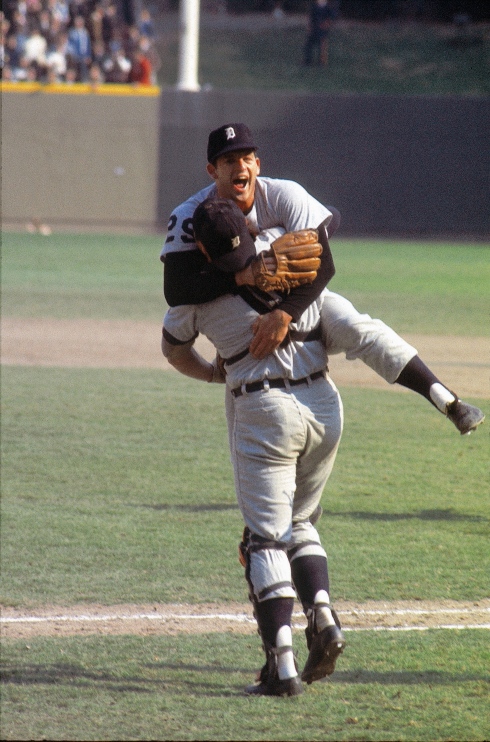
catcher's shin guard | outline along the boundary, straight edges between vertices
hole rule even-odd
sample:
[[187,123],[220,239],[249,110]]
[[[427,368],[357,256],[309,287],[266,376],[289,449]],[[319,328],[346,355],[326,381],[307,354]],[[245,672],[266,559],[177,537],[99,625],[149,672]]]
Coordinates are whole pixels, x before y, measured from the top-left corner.
[[271,549],[285,549],[283,544],[267,540],[251,533],[246,527],[239,548],[239,560],[244,568],[249,590],[249,598],[253,607],[253,614],[257,624],[257,628],[266,656],[266,662],[258,679],[258,685],[251,686],[246,692],[261,695],[297,695],[302,689],[300,680],[297,676],[297,667],[292,648],[291,621],[294,603],[294,597],[266,597],[271,593],[286,586],[286,590],[292,590],[291,583],[277,583],[262,589],[258,597],[251,576],[251,556],[253,552]]
[[250,530],[246,525],[242,535],[242,539],[238,547],[238,557],[240,563],[245,570],[245,576],[248,586],[248,596],[250,601],[254,607],[254,611],[253,614],[255,619],[257,619],[255,609],[255,599],[253,586],[250,579],[250,563],[249,544],[251,536]]
[[[292,585],[290,568],[286,554],[288,549],[285,543],[265,538],[251,532],[249,528],[245,527],[239,549],[239,561],[245,569],[245,574],[249,587],[249,596],[252,603],[280,597],[295,597],[295,593]],[[283,552],[284,558],[284,563],[277,573],[281,575],[280,579],[275,581],[269,581],[267,573],[262,572],[257,584],[254,584],[251,576],[252,568],[251,561],[252,555],[263,551],[276,552]],[[287,566],[287,572],[283,567]]]

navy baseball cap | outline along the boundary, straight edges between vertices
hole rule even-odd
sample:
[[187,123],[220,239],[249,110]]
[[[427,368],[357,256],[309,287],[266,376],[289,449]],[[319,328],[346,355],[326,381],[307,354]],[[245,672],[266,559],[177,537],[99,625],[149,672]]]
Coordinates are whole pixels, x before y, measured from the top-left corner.
[[203,244],[214,265],[225,272],[236,272],[247,266],[256,255],[255,243],[248,229],[245,217],[235,202],[230,199],[218,198],[208,198],[197,207],[193,216],[193,226],[195,239]]
[[250,130],[244,123],[234,123],[224,125],[211,132],[208,139],[207,158],[208,162],[213,164],[220,156],[229,152],[240,150],[257,150]]

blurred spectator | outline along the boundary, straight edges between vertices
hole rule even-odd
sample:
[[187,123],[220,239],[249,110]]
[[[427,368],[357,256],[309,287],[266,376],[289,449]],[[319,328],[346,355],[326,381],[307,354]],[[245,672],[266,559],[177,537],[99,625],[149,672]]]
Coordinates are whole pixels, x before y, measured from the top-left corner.
[[126,56],[124,50],[121,45],[117,44],[107,64],[105,71],[105,78],[107,83],[127,83],[130,71],[132,66],[130,61]]
[[312,64],[315,53],[319,65],[326,66],[328,62],[328,38],[331,25],[335,15],[334,11],[328,0],[314,0],[309,16],[309,27],[304,49],[303,63],[308,66]]
[[1,40],[4,45],[6,40],[6,39],[9,34],[11,27],[10,21],[6,18],[2,12],[0,12],[0,28]]
[[8,65],[14,78],[17,79],[16,71],[21,68],[21,64],[22,54],[17,45],[17,38],[13,35],[9,35],[6,40],[4,48],[4,66]]
[[107,50],[105,44],[100,40],[94,42],[93,48],[92,61],[97,64],[105,75],[106,65],[110,65],[111,58],[110,54]]
[[1,18],[0,23],[0,63],[2,70],[8,63],[7,54],[7,50],[8,36],[10,28],[10,22],[4,17],[3,13],[0,13]]
[[117,7],[112,3],[105,7],[102,22],[102,30],[103,40],[106,45],[109,45],[114,39],[116,35],[116,30],[118,26],[117,17]]
[[69,0],[70,24],[74,25],[76,18],[80,16],[85,20],[89,17],[89,13],[88,4],[87,0]]
[[25,14],[28,27],[30,29],[34,28],[35,26],[39,24],[39,17],[42,10],[42,4],[40,0],[26,0],[25,4],[25,12],[21,3],[20,6]]
[[51,15],[51,17],[54,21],[54,19],[65,28],[67,28],[70,20],[70,13],[68,3],[64,0],[48,0],[48,9]]
[[92,86],[96,87],[99,85],[104,83],[105,79],[101,69],[98,64],[92,63],[89,70],[89,81]]
[[14,13],[13,20],[11,26],[11,30],[16,36],[19,49],[23,50],[26,41],[28,36],[28,30],[26,16],[18,10]]
[[131,59],[131,68],[128,77],[128,82],[135,84],[146,85],[152,85],[152,72],[151,63],[148,57],[144,53],[140,47],[133,52]]
[[67,70],[67,59],[66,55],[67,43],[67,35],[60,35],[60,36],[54,49],[51,49],[46,56],[46,60],[48,71],[48,82],[64,82]]
[[39,14],[37,23],[40,33],[47,39],[51,32],[51,17],[48,11],[43,9]]
[[91,60],[91,42],[89,34],[85,26],[85,21],[83,16],[77,15],[74,21],[74,25],[70,30],[68,34],[68,42],[67,53],[71,63],[78,71],[78,76],[81,81],[85,82],[88,78],[88,71]]
[[42,82],[61,82],[90,81],[99,84],[105,82],[126,83],[131,76],[131,81],[140,84],[156,84],[156,72],[160,67],[161,61],[154,44],[155,36],[154,24],[150,13],[146,8],[141,11],[137,22],[131,26],[126,24],[119,14],[120,0],[4,0],[5,13],[0,13],[1,35],[0,58],[3,79],[15,81],[36,80]]
[[[26,39],[22,56],[27,63],[29,69],[33,70],[34,80],[41,80],[47,68],[46,57],[47,45],[47,41],[41,34],[38,28],[34,28],[33,32]],[[28,71],[28,78],[32,79],[29,75]]]
[[47,49],[47,42],[40,32],[39,28],[34,28],[31,34],[27,38],[24,45],[23,54],[29,62],[36,62],[40,65],[45,65],[45,57]]
[[94,45],[99,42],[103,42],[103,22],[104,14],[102,8],[96,4],[90,16],[88,26],[92,42]]
[[139,49],[141,36],[140,32],[136,26],[131,26],[126,29],[124,44],[126,54],[130,57]]
[[2,66],[2,80],[8,81],[15,82],[10,66],[7,64],[3,63]]
[[67,30],[67,26],[57,17],[51,15],[50,31],[44,36],[47,40],[48,44],[48,51],[52,50],[57,46],[58,40],[61,35],[66,35]]
[[16,12],[18,3],[17,0],[5,0],[2,4],[2,18],[5,17],[11,24],[14,13]]
[[146,37],[149,39],[153,39],[155,34],[154,25],[152,18],[148,9],[143,8],[140,13],[138,22],[137,27],[141,37]]
[[148,37],[143,36],[140,41],[140,48],[143,53],[149,60],[151,67],[151,85],[157,85],[157,73],[161,66],[161,59],[157,51],[155,46]]
[[77,74],[78,74],[76,69],[72,67],[68,67],[66,73],[65,78],[65,82],[68,84],[72,84],[76,82],[77,82]]

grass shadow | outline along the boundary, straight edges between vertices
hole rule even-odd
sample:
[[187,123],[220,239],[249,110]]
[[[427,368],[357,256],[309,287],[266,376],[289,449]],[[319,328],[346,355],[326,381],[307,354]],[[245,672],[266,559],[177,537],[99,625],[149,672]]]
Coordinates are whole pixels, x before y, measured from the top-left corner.
[[67,684],[80,687],[86,686],[90,682],[106,685],[110,690],[144,693],[150,693],[149,689],[142,687],[142,684],[149,682],[142,678],[126,678],[122,679],[103,671],[88,671],[76,665],[63,663],[58,663],[47,665],[40,664],[10,665],[3,663],[0,669],[0,684],[5,685],[9,684],[16,685],[58,685]]
[[430,686],[435,685],[442,685],[457,684],[465,682],[477,682],[479,681],[490,682],[490,675],[462,674],[454,674],[443,671],[404,671],[380,672],[365,670],[356,670],[352,671],[336,671],[334,676],[326,682],[357,684],[407,685],[418,685],[422,683]]
[[238,504],[222,503],[209,503],[205,504],[186,505],[184,504],[131,504],[130,507],[147,509],[151,509],[157,511],[170,511],[193,512],[218,511],[238,510]]
[[394,521],[410,520],[435,521],[470,522],[476,523],[487,522],[490,520],[487,516],[471,515],[457,512],[451,509],[434,509],[432,510],[423,510],[412,513],[379,513],[367,511],[348,511],[344,512],[324,510],[323,515],[329,517],[341,517],[365,520]]
[[82,688],[95,687],[113,692],[147,694],[153,693],[155,688],[167,692],[173,689],[173,693],[182,694],[182,686],[188,691],[215,697],[233,697],[243,692],[245,682],[235,683],[225,683],[207,682],[202,675],[213,673],[235,674],[240,673],[249,675],[253,680],[254,670],[210,665],[158,663],[145,665],[149,669],[156,669],[172,673],[191,673],[193,677],[171,676],[161,680],[153,678],[138,677],[120,678],[105,671],[90,671],[76,665],[63,663],[47,664],[31,664],[19,665],[3,663],[0,669],[0,686],[14,685],[25,686],[66,686]]
[[[3,665],[0,671],[0,685],[42,686],[59,686],[68,685],[72,687],[84,688],[96,686],[112,692],[150,694],[157,688],[161,691],[171,692],[181,694],[183,687],[187,692],[214,697],[235,697],[243,694],[245,685],[253,680],[256,671],[249,669],[205,664],[167,663],[163,662],[144,665],[150,670],[160,670],[167,673],[165,680],[139,677],[121,678],[104,671],[89,671],[76,665],[60,663],[50,664]],[[458,673],[453,674],[445,671],[392,671],[384,672],[365,670],[354,670],[350,671],[337,671],[335,675],[320,682],[325,683],[356,685],[413,686],[423,684],[429,687],[435,686],[459,684],[469,682],[490,682],[490,675]],[[243,675],[244,679],[239,682],[211,682],[203,677],[211,673],[225,675]]]

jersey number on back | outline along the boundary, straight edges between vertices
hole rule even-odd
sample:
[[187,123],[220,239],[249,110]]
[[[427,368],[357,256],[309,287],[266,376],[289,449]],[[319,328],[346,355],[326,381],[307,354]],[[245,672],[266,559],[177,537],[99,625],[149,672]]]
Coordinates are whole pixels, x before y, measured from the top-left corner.
[[[192,218],[187,218],[183,220],[181,228],[182,232],[180,236],[181,242],[187,244],[195,242],[192,224]],[[177,219],[176,215],[172,214],[168,223],[168,231],[166,241],[167,244],[175,240],[176,235],[172,233],[177,224]]]

